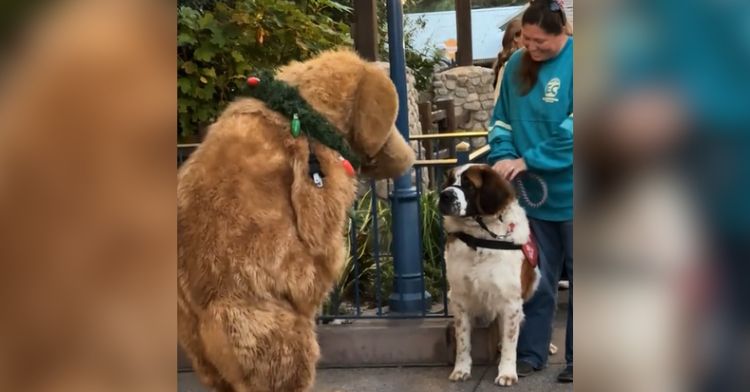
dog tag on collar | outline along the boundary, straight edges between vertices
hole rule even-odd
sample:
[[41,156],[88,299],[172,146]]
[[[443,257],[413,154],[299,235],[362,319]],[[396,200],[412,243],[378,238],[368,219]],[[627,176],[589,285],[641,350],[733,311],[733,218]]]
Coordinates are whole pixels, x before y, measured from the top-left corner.
[[312,176],[314,184],[317,186],[315,187],[322,188],[323,186],[323,180],[320,174],[316,172],[312,174]]

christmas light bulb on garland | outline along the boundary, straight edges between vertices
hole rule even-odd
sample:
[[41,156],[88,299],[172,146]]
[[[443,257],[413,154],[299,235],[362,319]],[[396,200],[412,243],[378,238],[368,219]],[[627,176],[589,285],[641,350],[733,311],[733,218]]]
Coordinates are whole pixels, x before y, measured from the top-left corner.
[[356,173],[354,168],[350,162],[342,157],[341,159],[341,163],[344,168],[345,171],[348,175],[353,177]]
[[296,88],[274,78],[272,73],[263,70],[258,76],[247,77],[247,84],[250,88],[250,96],[262,101],[272,110],[276,111],[290,119],[290,134],[295,138],[303,134],[340,153],[342,157],[342,165],[346,173],[351,176],[356,175],[356,168],[360,166],[359,157],[353,153],[348,144],[344,139],[323,116],[313,109],[300,95]]
[[297,113],[296,112],[293,116],[290,127],[292,136],[296,138],[300,135],[301,127],[299,117]]

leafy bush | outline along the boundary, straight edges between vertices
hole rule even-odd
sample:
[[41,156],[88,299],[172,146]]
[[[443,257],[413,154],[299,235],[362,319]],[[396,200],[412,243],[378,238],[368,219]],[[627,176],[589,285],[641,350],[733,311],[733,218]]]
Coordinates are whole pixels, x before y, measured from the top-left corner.
[[[333,292],[323,308],[323,314],[331,315],[346,311],[339,306],[341,302],[354,303],[357,296],[363,308],[374,307],[380,295],[381,305],[386,306],[393,287],[394,273],[393,258],[389,251],[392,241],[390,203],[376,197],[375,215],[372,210],[372,194],[370,190],[356,202],[351,212],[352,218],[347,227],[347,256],[346,265]],[[444,278],[442,270],[443,234],[440,214],[437,208],[438,193],[433,190],[424,190],[419,200],[421,211],[422,256],[426,289],[432,296],[433,302],[441,302],[444,291]],[[376,239],[380,250],[379,260],[375,258],[375,249]],[[372,226],[377,214],[377,235]],[[378,279],[380,279],[380,290],[378,291]],[[378,264],[380,268],[380,276],[378,277]]]
[[[351,13],[350,8],[334,0],[233,0],[220,1],[202,0],[184,1],[178,8],[178,116],[181,139],[193,138],[223,110],[226,105],[240,93],[247,75],[258,69],[275,68],[294,60],[305,60],[324,50],[340,46],[351,46],[349,25],[341,21],[340,15]],[[336,15],[339,20],[334,20],[330,15]]]
[[[419,30],[424,29],[426,22],[421,18],[414,22],[405,19],[404,32],[405,58],[407,67],[412,70],[415,79],[416,89],[421,92],[431,90],[432,86],[432,77],[434,73],[435,67],[441,60],[441,51],[433,44],[422,50],[416,48],[414,41],[414,37]],[[388,46],[387,13],[385,2],[378,2],[377,6],[378,20],[378,35],[379,55],[381,60],[388,61],[389,57]]]
[[413,22],[406,22],[404,34],[405,36],[405,55],[407,66],[412,70],[416,80],[416,89],[421,92],[427,91],[432,89],[432,80],[436,66],[442,59],[442,52],[434,43],[421,50],[414,46],[414,36],[420,30],[425,28],[426,22],[422,17]]
[[[349,24],[354,0],[179,0],[178,5],[178,101],[179,141],[195,140],[202,129],[209,124],[243,90],[246,76],[257,69],[274,68],[294,60],[303,61],[326,49],[352,45]],[[416,86],[419,91],[430,90],[433,71],[440,58],[438,49],[433,46],[422,52],[413,46],[413,34],[425,25],[420,21],[415,24],[409,22],[405,27],[406,62],[416,78]],[[380,56],[386,62],[388,58],[385,2],[378,2]]]

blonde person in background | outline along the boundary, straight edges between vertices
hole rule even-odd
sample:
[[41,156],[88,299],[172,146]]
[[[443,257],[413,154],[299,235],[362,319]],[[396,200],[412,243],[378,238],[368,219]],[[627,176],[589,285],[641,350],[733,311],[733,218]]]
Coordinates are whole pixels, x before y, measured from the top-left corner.
[[522,46],[522,39],[521,22],[519,19],[515,19],[507,24],[502,40],[502,48],[493,64],[494,78],[493,84],[495,89],[494,94],[495,103],[496,102],[499,94],[502,77],[505,68],[505,64],[514,52]]

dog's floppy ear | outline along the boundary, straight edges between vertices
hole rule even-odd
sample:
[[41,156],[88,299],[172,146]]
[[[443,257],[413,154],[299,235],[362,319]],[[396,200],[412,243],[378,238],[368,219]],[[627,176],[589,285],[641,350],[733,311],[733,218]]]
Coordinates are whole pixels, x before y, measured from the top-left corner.
[[478,205],[480,212],[484,215],[494,215],[500,212],[504,207],[508,205],[515,196],[515,192],[510,183],[501,177],[501,175],[488,166],[481,168],[481,186],[478,195]]

